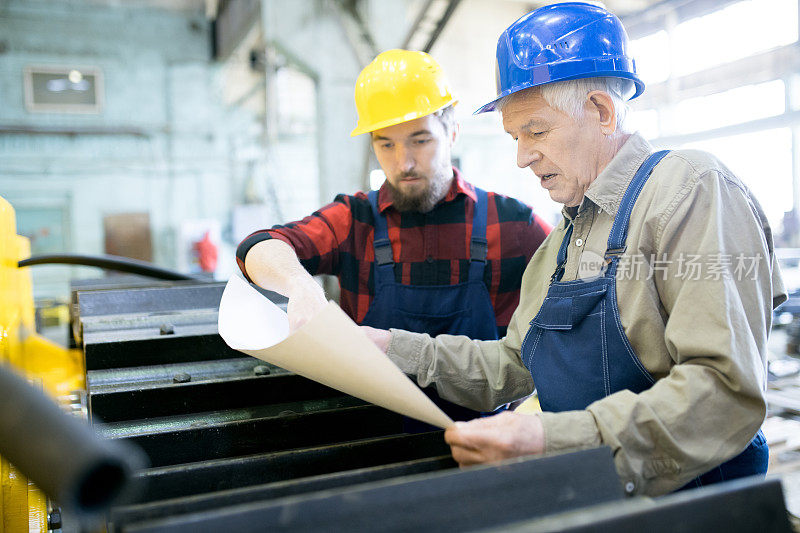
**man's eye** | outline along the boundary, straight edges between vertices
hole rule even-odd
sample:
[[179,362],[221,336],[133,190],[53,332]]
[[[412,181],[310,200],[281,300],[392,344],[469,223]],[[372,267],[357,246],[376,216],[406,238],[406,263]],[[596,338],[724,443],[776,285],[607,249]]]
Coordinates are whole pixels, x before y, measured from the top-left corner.
[[431,140],[429,139],[419,139],[415,141],[417,145],[418,144],[425,144],[429,142]]
[[388,149],[392,147],[392,143],[383,143],[381,146],[381,148],[386,149]]

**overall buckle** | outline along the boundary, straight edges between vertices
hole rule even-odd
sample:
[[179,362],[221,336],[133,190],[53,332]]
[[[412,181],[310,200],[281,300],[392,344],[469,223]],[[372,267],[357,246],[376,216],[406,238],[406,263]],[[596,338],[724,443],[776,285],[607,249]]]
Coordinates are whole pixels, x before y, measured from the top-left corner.
[[622,248],[608,249],[606,250],[604,258],[606,264],[610,264],[613,259],[618,257],[625,253],[627,246],[620,247]]

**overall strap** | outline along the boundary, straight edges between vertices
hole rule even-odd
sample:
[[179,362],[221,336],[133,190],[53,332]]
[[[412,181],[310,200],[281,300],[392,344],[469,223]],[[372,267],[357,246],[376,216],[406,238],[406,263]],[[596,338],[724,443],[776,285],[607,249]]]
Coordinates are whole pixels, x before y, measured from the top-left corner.
[[668,154],[670,150],[662,150],[652,154],[642,163],[625,191],[613,223],[609,237],[605,257],[606,261],[624,253],[630,217],[635,203],[642,189],[656,165]]
[[394,263],[391,245],[388,235],[388,228],[386,219],[380,212],[378,206],[378,190],[373,190],[368,193],[369,200],[373,215],[374,223],[374,252],[376,265],[380,266]]
[[[607,263],[625,252],[625,245],[630,217],[633,207],[643,187],[656,165],[668,154],[670,150],[664,150],[652,154],[642,163],[625,192],[614,220],[607,244],[605,259]],[[551,282],[560,281],[564,273],[567,257],[567,250],[573,231],[573,226],[571,222],[562,241],[557,257],[557,267],[551,278]],[[611,276],[615,275],[615,268],[609,268],[605,274]]]
[[368,195],[374,222],[374,240],[373,244],[375,261],[374,268],[374,280],[376,289],[381,286],[394,283],[394,267],[393,254],[390,240],[388,234],[388,227],[386,217],[381,214],[378,207],[378,190],[371,190]]
[[488,251],[488,244],[486,236],[486,232],[488,215],[488,195],[486,191],[476,187],[475,188],[477,199],[474,208],[470,246],[470,256],[469,281],[483,281],[486,260]]
[[567,257],[567,250],[573,231],[573,223],[568,222],[569,225],[561,243],[557,256],[557,267],[551,278],[551,282],[560,281],[564,274]]

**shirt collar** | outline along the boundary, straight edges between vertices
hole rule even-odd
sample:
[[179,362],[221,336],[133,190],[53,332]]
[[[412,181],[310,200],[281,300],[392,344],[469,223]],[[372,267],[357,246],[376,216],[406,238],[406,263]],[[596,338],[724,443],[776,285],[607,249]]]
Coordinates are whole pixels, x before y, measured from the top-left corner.
[[[654,150],[650,143],[638,133],[633,133],[626,141],[618,152],[590,185],[585,194],[584,199],[578,211],[582,211],[586,206],[586,202],[590,201],[612,216],[616,216],[619,206],[626,190],[637,170]],[[566,209],[561,212],[566,214]]]
[[[473,185],[465,181],[461,173],[456,167],[452,167],[454,176],[451,186],[444,198],[440,203],[453,201],[458,195],[463,193],[473,200],[473,202],[477,202],[477,197]],[[382,213],[387,209],[393,205],[392,192],[384,182],[379,191],[378,202],[379,211]]]

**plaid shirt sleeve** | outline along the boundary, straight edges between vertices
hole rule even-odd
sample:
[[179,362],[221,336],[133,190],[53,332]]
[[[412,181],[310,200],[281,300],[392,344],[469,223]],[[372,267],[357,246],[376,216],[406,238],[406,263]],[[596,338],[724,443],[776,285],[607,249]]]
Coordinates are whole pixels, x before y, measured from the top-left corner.
[[505,333],[505,328],[518,304],[522,275],[531,258],[552,229],[551,225],[534,213],[531,207],[515,199],[491,192],[489,223],[487,227],[487,239],[490,243],[487,258],[492,263],[492,272],[487,284],[495,311],[498,325],[501,335]]
[[345,195],[338,195],[331,203],[299,221],[275,226],[271,229],[256,231],[244,239],[237,248],[236,257],[239,268],[245,276],[249,280],[244,264],[245,257],[250,249],[259,242],[271,239],[279,239],[293,247],[301,263],[310,274],[337,274],[339,269],[338,260],[339,256],[338,251],[343,242],[347,239],[353,220],[351,211],[352,197]]
[[[251,247],[260,241],[275,238],[285,241],[294,248],[301,263],[312,274],[332,274],[338,277],[340,285],[340,305],[358,324],[363,320],[374,298],[371,271],[374,259],[372,244],[374,228],[371,210],[366,194],[358,192],[355,196],[339,195],[333,202],[302,220],[252,233],[237,248],[237,262],[245,275],[244,260]],[[390,235],[397,262],[395,268],[396,282],[411,286],[456,284],[467,280],[469,269],[469,239],[474,205],[467,194],[455,194],[448,201],[457,208],[437,209],[430,220],[415,214],[404,215],[392,210],[387,211]],[[503,334],[518,303],[522,275],[530,259],[551,229],[529,206],[515,199],[490,192],[487,219],[487,264],[483,278],[495,311],[499,333]],[[425,234],[430,234],[428,243],[438,250],[436,260],[431,262],[423,243]],[[427,224],[437,229],[429,233],[423,229]],[[462,191],[469,193],[472,185],[463,185]]]

